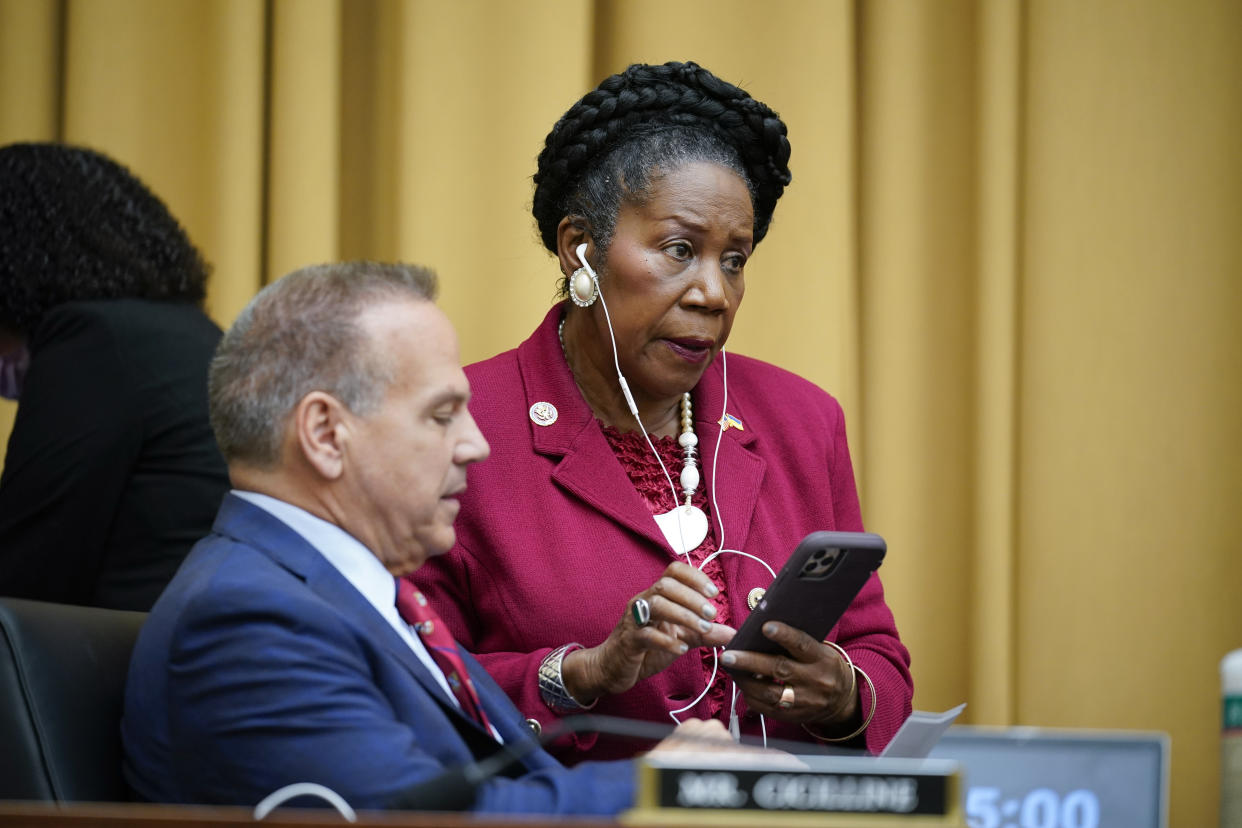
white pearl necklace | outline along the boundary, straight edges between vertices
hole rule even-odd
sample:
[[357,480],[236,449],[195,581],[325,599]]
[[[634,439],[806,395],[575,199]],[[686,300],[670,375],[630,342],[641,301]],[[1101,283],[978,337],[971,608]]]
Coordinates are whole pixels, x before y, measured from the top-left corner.
[[686,506],[691,506],[693,496],[697,489],[701,479],[697,461],[697,450],[698,440],[693,428],[691,395],[686,391],[682,396],[680,405],[681,427],[678,443],[682,447],[684,460],[680,478]]
[[[683,506],[675,506],[670,512],[653,516],[669,543],[678,554],[688,555],[689,550],[697,548],[707,536],[708,522],[704,513],[691,503],[701,481],[697,458],[698,440],[693,428],[692,404],[690,392],[684,392],[680,401],[680,420],[681,432],[677,440],[683,451],[683,467],[679,477],[685,501]],[[567,366],[569,362],[563,337],[564,317],[558,323],[558,337]]]

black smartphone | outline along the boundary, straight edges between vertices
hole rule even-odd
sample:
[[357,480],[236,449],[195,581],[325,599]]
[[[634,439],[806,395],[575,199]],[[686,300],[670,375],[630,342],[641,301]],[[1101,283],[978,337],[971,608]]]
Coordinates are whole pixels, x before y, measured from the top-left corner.
[[728,645],[728,649],[745,650],[769,653],[784,653],[783,648],[762,634],[762,625],[769,620],[781,621],[805,632],[817,640],[823,640],[882,561],[886,552],[886,542],[877,534],[859,532],[817,531],[805,536]]

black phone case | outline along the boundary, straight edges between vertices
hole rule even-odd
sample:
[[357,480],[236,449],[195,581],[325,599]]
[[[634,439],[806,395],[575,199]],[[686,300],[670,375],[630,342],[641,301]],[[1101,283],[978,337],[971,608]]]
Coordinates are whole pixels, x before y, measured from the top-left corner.
[[762,634],[762,625],[769,620],[781,621],[801,630],[821,642],[837,622],[873,572],[880,566],[886,551],[885,541],[880,536],[870,533],[817,531],[808,535],[801,541],[759,603],[745,620],[727,648],[777,654],[784,652],[783,648]]

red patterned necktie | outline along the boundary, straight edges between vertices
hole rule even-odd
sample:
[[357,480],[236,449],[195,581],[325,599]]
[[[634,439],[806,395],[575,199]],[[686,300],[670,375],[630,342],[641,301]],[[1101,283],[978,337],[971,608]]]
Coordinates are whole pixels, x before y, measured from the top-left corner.
[[397,578],[397,595],[396,604],[399,614],[418,634],[421,640],[444,675],[451,690],[465,713],[472,717],[490,733],[491,727],[453,638],[439,617],[429,605],[423,594],[409,581],[403,578]]

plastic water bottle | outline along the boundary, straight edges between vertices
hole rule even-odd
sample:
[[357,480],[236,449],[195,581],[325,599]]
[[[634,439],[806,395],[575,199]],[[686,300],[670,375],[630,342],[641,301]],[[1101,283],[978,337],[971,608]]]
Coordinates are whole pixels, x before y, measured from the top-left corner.
[[1220,828],[1242,828],[1242,648],[1226,654],[1221,663],[1222,691],[1221,790]]

